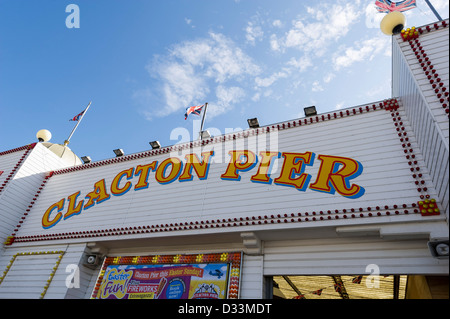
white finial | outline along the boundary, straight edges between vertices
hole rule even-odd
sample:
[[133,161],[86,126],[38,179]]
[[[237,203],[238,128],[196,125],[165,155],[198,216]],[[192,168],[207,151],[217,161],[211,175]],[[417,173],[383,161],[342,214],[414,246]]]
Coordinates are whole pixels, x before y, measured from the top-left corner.
[[41,142],[47,142],[51,139],[52,135],[51,132],[45,129],[41,129],[43,130],[38,131],[36,135],[36,136],[40,143]]

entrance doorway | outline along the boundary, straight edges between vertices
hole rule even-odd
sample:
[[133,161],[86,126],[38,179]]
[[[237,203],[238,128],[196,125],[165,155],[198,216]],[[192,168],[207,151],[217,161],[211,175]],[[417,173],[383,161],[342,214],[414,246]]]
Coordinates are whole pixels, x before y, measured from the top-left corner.
[[449,299],[449,276],[407,275],[355,275],[299,276],[286,275],[280,276],[266,277],[266,285],[271,288],[268,289],[269,298],[278,299]]
[[272,293],[274,299],[372,299],[405,299],[407,282],[408,276],[404,275],[374,276],[364,275],[366,276],[349,276],[331,275],[329,276],[274,276],[272,281],[273,287]]

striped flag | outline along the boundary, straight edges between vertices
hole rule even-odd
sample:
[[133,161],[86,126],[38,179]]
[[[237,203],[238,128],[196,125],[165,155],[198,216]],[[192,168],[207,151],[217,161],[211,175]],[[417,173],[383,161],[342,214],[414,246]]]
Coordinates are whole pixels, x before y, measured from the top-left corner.
[[202,110],[204,106],[205,105],[200,105],[202,106],[194,106],[186,108],[185,119],[186,121],[190,114],[194,114],[200,116]]
[[84,109],[83,111],[68,121],[79,121],[81,117],[82,117],[85,111]]
[[416,8],[416,0],[407,0],[396,2],[395,2],[388,0],[377,0],[375,1],[376,9],[381,13],[389,13],[395,11],[400,11],[398,12],[406,11],[411,9]]

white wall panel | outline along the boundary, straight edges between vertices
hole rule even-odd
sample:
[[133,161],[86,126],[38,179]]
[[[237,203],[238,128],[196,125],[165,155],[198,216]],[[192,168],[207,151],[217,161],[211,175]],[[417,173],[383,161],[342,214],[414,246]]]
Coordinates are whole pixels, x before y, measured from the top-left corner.
[[448,274],[448,260],[440,260],[432,258],[428,248],[426,240],[392,241],[379,239],[349,238],[333,238],[329,239],[283,241],[266,241],[264,247],[264,275],[344,275],[360,275],[371,274],[365,270],[368,265],[374,264],[378,266],[381,274]]

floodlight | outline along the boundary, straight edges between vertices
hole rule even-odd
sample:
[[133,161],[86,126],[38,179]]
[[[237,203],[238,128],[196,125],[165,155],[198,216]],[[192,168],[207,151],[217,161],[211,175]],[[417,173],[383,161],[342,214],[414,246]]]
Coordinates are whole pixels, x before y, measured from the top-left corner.
[[148,143],[151,145],[152,149],[157,149],[161,148],[161,146],[159,142],[160,141],[153,141]]
[[117,158],[118,157],[123,156],[124,154],[123,150],[121,149],[117,149],[113,150]]
[[84,164],[87,164],[91,162],[91,158],[88,156],[85,156],[81,157],[81,158]]
[[257,118],[252,118],[254,119],[248,119],[247,121],[250,128],[259,128],[260,126]]
[[316,107],[315,106],[312,106],[304,108],[304,112],[306,117],[317,115]]

